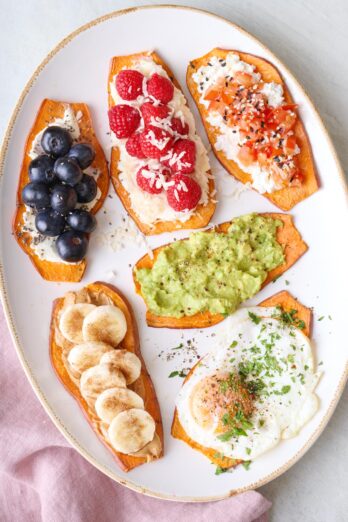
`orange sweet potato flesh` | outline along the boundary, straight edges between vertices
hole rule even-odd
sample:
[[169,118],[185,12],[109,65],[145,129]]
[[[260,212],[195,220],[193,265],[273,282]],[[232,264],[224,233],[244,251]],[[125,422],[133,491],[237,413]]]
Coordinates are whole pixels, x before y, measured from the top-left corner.
[[[122,184],[119,178],[120,172],[118,165],[120,157],[120,151],[118,147],[112,147],[111,158],[110,173],[113,186],[123,205],[138,227],[145,235],[154,235],[181,229],[195,229],[203,227],[208,224],[214,213],[216,204],[212,200],[212,195],[215,189],[214,180],[209,178],[209,202],[205,206],[201,204],[197,206],[196,210],[190,219],[185,222],[177,221],[159,221],[150,226],[142,222],[132,208],[129,194]],[[147,57],[151,57],[154,62],[162,66],[175,86],[181,90],[180,86],[169,67],[162,60],[156,52],[143,52],[126,56],[117,56],[112,59],[110,67],[108,85],[108,95],[109,107],[115,106],[110,90],[110,83],[114,81],[114,76],[122,69],[126,67],[131,68],[133,63],[142,58]]]
[[[62,117],[67,103],[53,100],[44,99],[40,107],[33,126],[30,131],[26,142],[17,191],[17,199],[16,210],[13,222],[13,230],[15,238],[22,249],[29,257],[36,269],[44,279],[49,281],[66,282],[76,282],[80,281],[86,268],[86,260],[81,261],[80,263],[72,264],[52,262],[40,259],[30,247],[31,241],[30,233],[23,231],[23,215],[25,211],[25,206],[22,201],[21,196],[22,190],[26,184],[30,182],[28,172],[28,168],[31,161],[29,154],[34,139],[36,135],[47,127],[54,119]],[[89,142],[95,150],[96,156],[91,166],[101,171],[97,181],[101,193],[101,197],[95,204],[91,211],[94,215],[101,207],[107,194],[109,186],[109,178],[107,162],[103,151],[96,137],[93,129],[91,116],[87,105],[80,103],[69,103],[75,114],[80,111],[83,117],[79,120],[80,132],[79,142]]]
[[[266,217],[270,217],[283,221],[283,226],[277,228],[277,241],[283,246],[285,258],[285,262],[268,273],[268,275],[262,286],[263,287],[271,281],[278,277],[293,265],[306,251],[308,247],[302,239],[300,234],[294,225],[291,215],[276,213],[265,213],[261,214]],[[181,318],[158,316],[147,310],[146,315],[147,325],[154,327],[181,328],[202,328],[209,327],[223,321],[225,317],[220,314],[213,314],[208,311],[189,316],[185,316]],[[153,259],[148,255],[143,256],[135,265],[135,269],[146,268],[152,268],[153,265],[159,253],[166,245],[156,248],[153,252],[154,257]],[[215,227],[214,231],[223,233],[227,231],[232,222],[226,222]],[[137,293],[141,295],[141,287],[133,271],[133,277]]]
[[[160,456],[163,454],[163,430],[160,410],[155,391],[150,376],[147,371],[141,352],[137,327],[134,315],[129,303],[120,291],[112,285],[100,281],[90,284],[85,287],[89,292],[97,294],[101,292],[111,299],[114,305],[120,308],[125,315],[127,323],[127,332],[125,337],[119,347],[130,351],[136,354],[141,361],[142,365],[141,375],[130,387],[143,398],[145,411],[148,411],[155,421],[156,425],[156,433],[161,441],[162,449]],[[63,306],[64,298],[59,298],[54,301],[52,311],[50,330],[50,356],[53,367],[58,377],[67,390],[72,394],[82,409],[89,423],[100,439],[113,454],[118,464],[123,471],[128,471],[149,461],[144,457],[123,454],[115,450],[108,442],[104,436],[100,427],[100,420],[97,416],[94,410],[90,407],[82,396],[79,388],[71,378],[66,368],[62,355],[62,347],[57,343],[56,334],[58,328],[60,312]]]
[[[172,423],[171,432],[172,436],[185,442],[194,449],[202,453],[209,458],[212,463],[223,468],[230,468],[236,466],[242,462],[241,460],[237,460],[226,457],[220,456],[214,449],[203,446],[191,439],[187,434],[181,424],[178,417],[177,410],[175,409]],[[305,335],[310,336],[312,318],[312,314],[311,310],[299,302],[287,291],[282,291],[259,303],[259,306],[268,307],[280,306],[285,311],[296,310],[297,312],[296,317],[304,322],[305,326],[302,330]],[[196,365],[191,370],[183,382],[185,382],[189,379],[193,372]]]
[[[299,117],[294,128],[294,133],[301,151],[297,157],[299,162],[299,166],[304,176],[304,180],[300,186],[295,186],[286,188],[270,193],[262,194],[282,210],[287,211],[294,207],[298,203],[306,198],[318,190],[318,183],[310,143],[303,125]],[[251,176],[245,172],[232,160],[227,159],[222,151],[217,151],[214,145],[219,134],[219,130],[211,125],[207,121],[208,111],[203,105],[199,103],[200,94],[197,88],[198,87],[192,76],[201,66],[206,66],[211,57],[225,58],[230,50],[215,48],[207,54],[190,62],[187,71],[187,84],[191,94],[195,101],[201,115],[210,143],[217,158],[226,170],[232,175],[244,184],[251,181]],[[275,82],[282,85],[284,92],[284,99],[287,104],[292,104],[293,100],[279,72],[271,63],[264,59],[253,55],[244,53],[237,51],[231,51],[238,54],[242,61],[255,66],[260,74],[264,82]]]

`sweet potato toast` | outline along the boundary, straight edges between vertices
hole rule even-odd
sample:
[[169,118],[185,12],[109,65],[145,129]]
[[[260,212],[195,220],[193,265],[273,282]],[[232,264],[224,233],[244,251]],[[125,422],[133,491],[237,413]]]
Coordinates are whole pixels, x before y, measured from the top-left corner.
[[[264,213],[263,216],[270,217],[281,220],[285,226],[277,228],[277,241],[284,247],[285,263],[277,267],[269,273],[263,284],[263,287],[271,281],[278,277],[294,264],[306,251],[308,247],[302,239],[298,231],[293,223],[292,216],[278,213]],[[209,327],[224,320],[224,316],[220,314],[213,314],[209,312],[204,312],[190,316],[186,316],[179,318],[157,316],[147,309],[146,316],[147,325],[154,327],[181,328],[202,328]],[[148,255],[143,256],[136,264],[134,268],[136,269],[152,267],[159,253],[166,245],[156,248],[153,252],[153,259]],[[223,233],[227,231],[232,222],[227,222],[217,226],[214,230]],[[141,295],[141,288],[133,271],[133,277],[137,294]]]
[[[137,326],[132,310],[127,300],[117,288],[104,282],[96,282],[88,285],[81,292],[73,293],[67,298],[59,298],[54,301],[52,311],[50,331],[50,357],[54,369],[61,382],[77,401],[91,426],[101,440],[113,454],[118,464],[124,471],[128,471],[155,458],[159,458],[163,453],[163,431],[160,410],[155,391],[141,354]],[[137,456],[125,454],[118,452],[109,444],[102,431],[102,421],[96,414],[94,408],[90,407],[81,394],[77,379],[68,370],[67,355],[73,345],[61,335],[58,328],[60,315],[65,303],[65,299],[69,299],[69,304],[84,301],[84,291],[88,294],[94,304],[104,304],[105,298],[121,309],[125,315],[127,323],[127,332],[119,347],[135,353],[142,363],[141,376],[129,387],[143,398],[145,410],[149,412],[155,421],[156,425],[156,435],[159,439],[161,446],[161,451],[159,457],[147,456]]]
[[[177,410],[175,409],[172,423],[171,432],[172,436],[185,442],[193,448],[207,456],[212,463],[224,469],[234,467],[241,463],[243,461],[220,456],[214,449],[203,446],[191,439],[187,434],[181,424],[178,417]],[[284,312],[289,312],[292,310],[297,310],[296,317],[304,322],[305,326],[302,330],[305,335],[309,337],[311,329],[312,314],[311,310],[300,303],[286,291],[282,291],[259,303],[259,306],[267,307],[280,306]],[[185,379],[185,383],[190,377],[195,367],[193,367]]]
[[[200,102],[200,95],[197,85],[192,76],[201,66],[207,65],[211,57],[216,56],[219,58],[224,59],[228,53],[233,52],[237,53],[243,61],[256,67],[264,82],[274,82],[282,85],[286,104],[293,104],[292,98],[279,72],[271,63],[264,59],[253,55],[237,51],[233,51],[216,48],[203,56],[191,61],[187,69],[187,84],[198,108],[210,142],[217,158],[226,170],[232,175],[244,184],[251,181],[251,176],[242,170],[236,162],[227,158],[223,152],[216,150],[215,145],[216,138],[219,134],[219,129],[213,126],[207,121],[208,111]],[[300,168],[304,178],[300,185],[281,189],[271,193],[262,194],[266,197],[279,208],[286,211],[318,190],[318,183],[310,143],[303,125],[299,117],[293,130],[301,151],[297,156]]]
[[[118,167],[120,156],[120,149],[114,145],[111,154],[110,174],[113,186],[123,205],[138,227],[145,235],[154,235],[172,231],[179,229],[194,229],[206,226],[209,222],[215,210],[215,204],[212,199],[215,189],[213,178],[209,178],[209,201],[205,206],[201,204],[197,206],[194,214],[186,222],[176,221],[157,221],[151,226],[142,222],[132,208],[129,194],[120,181],[120,171]],[[169,67],[165,64],[158,54],[154,52],[143,52],[126,56],[117,56],[112,59],[110,67],[108,83],[108,95],[109,109],[115,104],[111,94],[110,85],[113,80],[115,75],[122,69],[126,67],[131,68],[133,63],[144,57],[151,57],[154,62],[162,66],[175,86],[181,90],[180,86]]]
[[70,105],[75,114],[80,113],[81,117],[79,121],[80,133],[79,141],[83,141],[91,143],[96,153],[92,166],[100,171],[97,181],[101,194],[91,211],[94,215],[101,207],[108,192],[109,182],[108,167],[104,153],[96,137],[93,129],[91,116],[87,105],[80,103],[68,103],[46,99],[42,103],[40,107],[33,126],[30,131],[26,142],[17,191],[17,203],[16,210],[13,222],[13,229],[14,235],[19,245],[22,249],[29,257],[36,269],[44,279],[49,281],[70,282],[76,282],[80,281],[84,273],[86,266],[86,260],[73,264],[53,262],[42,259],[37,255],[31,247],[31,237],[28,231],[23,230],[23,215],[25,211],[25,206],[22,201],[21,194],[23,188],[30,181],[28,173],[28,169],[31,159],[29,155],[33,142],[37,134],[46,128],[48,124],[57,118],[61,118],[67,105]]

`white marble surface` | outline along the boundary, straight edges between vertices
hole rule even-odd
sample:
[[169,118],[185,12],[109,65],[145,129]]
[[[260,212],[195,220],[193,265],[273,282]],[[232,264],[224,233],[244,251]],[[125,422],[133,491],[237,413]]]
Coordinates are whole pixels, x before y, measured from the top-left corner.
[[[348,148],[346,143],[348,132],[348,63],[347,59],[348,45],[347,33],[348,19],[348,4],[346,0],[333,0],[326,2],[319,0],[220,0],[187,1],[175,4],[188,5],[205,9],[225,17],[237,23],[260,39],[288,66],[301,82],[317,106],[330,133],[344,168],[348,170]],[[114,10],[143,4],[143,1],[111,0],[18,0],[14,2],[0,0],[1,25],[0,38],[0,137],[4,132],[14,106],[26,82],[35,68],[52,48],[64,37],[73,30],[96,17]],[[273,502],[271,520],[285,522],[343,522],[348,520],[348,439],[348,390],[346,390],[333,417],[324,433],[302,460],[281,477],[260,489]],[[149,2],[156,5],[163,2]]]

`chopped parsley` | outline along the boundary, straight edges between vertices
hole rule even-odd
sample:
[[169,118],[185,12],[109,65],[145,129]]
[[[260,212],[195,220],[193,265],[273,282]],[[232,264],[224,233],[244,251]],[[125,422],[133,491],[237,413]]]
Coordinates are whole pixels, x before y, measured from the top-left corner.
[[239,343],[235,340],[231,343],[230,348],[233,348],[237,346],[238,344]]
[[318,318],[318,321],[322,321],[325,317],[326,316],[322,316]]
[[291,386],[289,385],[285,385],[285,387],[284,385],[280,391],[277,390],[273,391],[273,394],[276,395],[284,395],[290,392]]
[[249,311],[248,313],[249,317],[253,323],[254,322],[255,324],[259,324],[261,320],[261,318],[262,317],[258,316],[252,312]]
[[251,464],[251,460],[247,461],[242,462],[243,467],[247,470],[249,470]]
[[179,345],[171,349],[173,350],[177,350],[183,348],[184,344],[183,346],[183,343],[180,343]]
[[249,456],[251,453],[251,448],[246,448],[246,452]]
[[229,468],[224,468],[219,465],[218,465],[215,470],[215,475],[219,475],[224,473],[228,471],[226,470]]
[[171,378],[178,376],[182,378],[188,377],[187,376],[188,374],[188,370],[183,370],[185,369],[178,371],[172,371],[169,375],[168,377]]
[[297,317],[298,310],[294,309],[292,309],[289,311],[284,311],[281,306],[277,306],[276,309],[276,313],[271,316],[276,319],[277,319],[283,323],[284,324],[297,327],[297,328],[302,329],[301,330],[305,328],[305,322]]

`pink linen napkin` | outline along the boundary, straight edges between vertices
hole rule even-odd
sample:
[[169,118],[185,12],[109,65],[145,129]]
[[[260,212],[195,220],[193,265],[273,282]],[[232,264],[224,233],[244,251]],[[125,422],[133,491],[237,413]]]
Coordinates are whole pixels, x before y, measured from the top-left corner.
[[58,431],[44,411],[27,381],[16,355],[0,304],[0,364],[1,372],[0,429],[0,521],[7,522],[22,520],[29,522],[115,522],[147,522],[160,521],[173,522],[179,520],[183,522],[266,522],[271,503],[256,491],[250,491],[222,501],[198,504],[190,503],[178,503],[149,498],[134,492],[114,482],[85,461],[68,443]]

